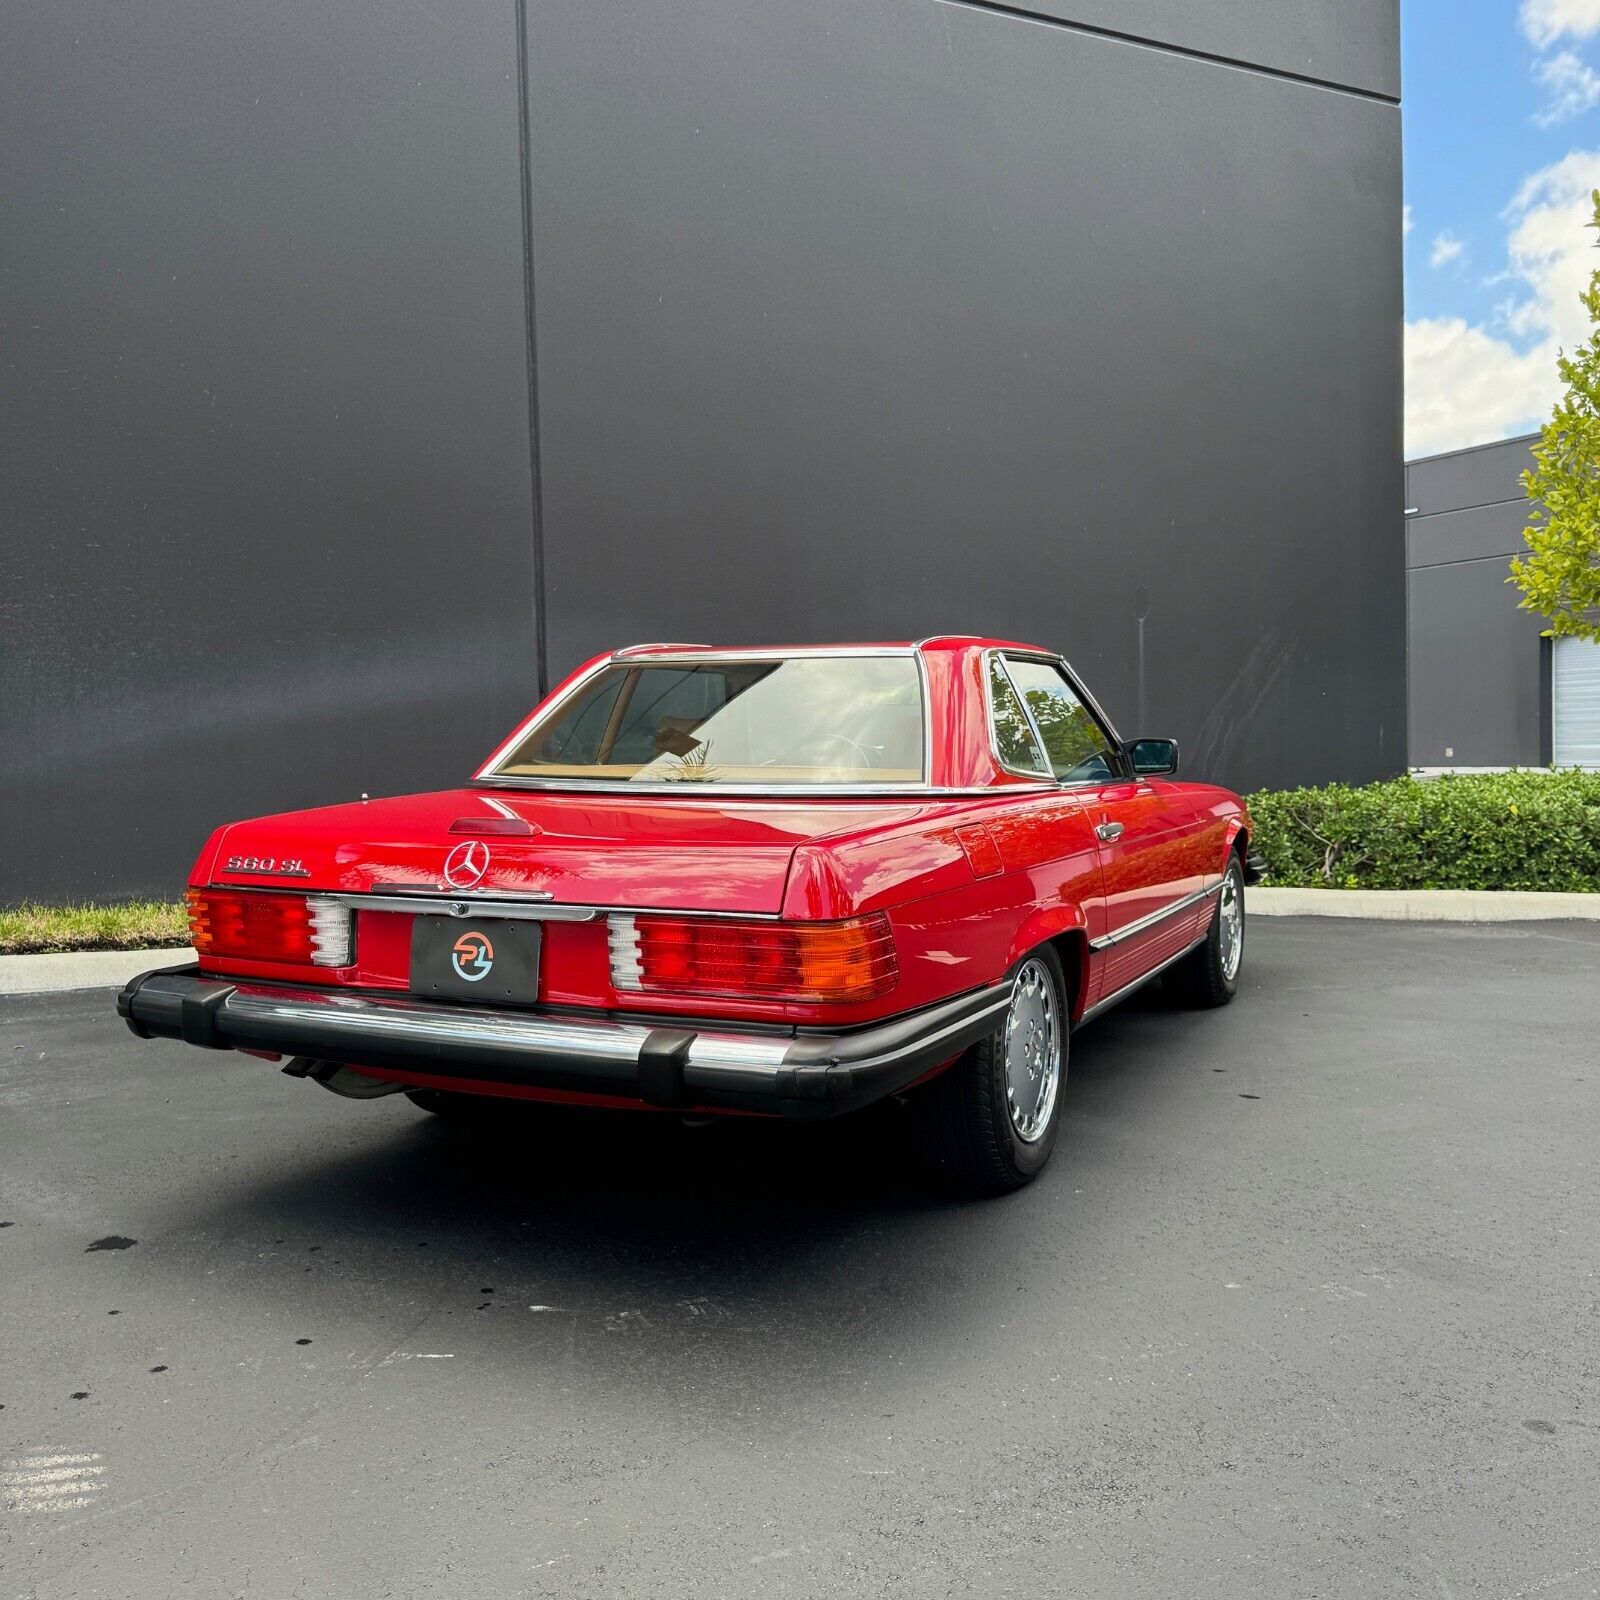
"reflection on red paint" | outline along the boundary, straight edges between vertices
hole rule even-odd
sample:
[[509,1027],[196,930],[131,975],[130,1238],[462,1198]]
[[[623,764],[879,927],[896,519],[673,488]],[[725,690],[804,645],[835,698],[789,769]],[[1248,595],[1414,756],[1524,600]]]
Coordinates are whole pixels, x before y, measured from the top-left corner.
[[[607,937],[609,915],[684,912],[730,919],[727,932],[671,956],[660,945],[658,976],[680,961],[669,1010],[675,1017],[850,1025],[913,1010],[998,980],[1025,951],[1053,939],[1077,971],[1073,1010],[1093,1003],[1205,926],[1213,903],[1204,897],[1162,923],[1164,910],[1215,885],[1247,816],[1238,797],[1223,789],[1158,777],[1064,786],[1003,772],[994,757],[985,691],[987,651],[1008,649],[1003,641],[949,637],[919,646],[930,744],[930,789],[889,795],[713,794],[684,783],[670,793],[523,788],[494,783],[243,821],[217,831],[196,864],[191,886],[224,896],[269,895],[285,903],[308,894],[449,896],[442,862],[465,835],[482,838],[491,860],[472,902],[475,927],[496,894],[593,911],[589,920],[545,922],[539,964],[540,1005],[639,1010],[642,996],[614,986]],[[282,938],[245,954],[212,938],[199,954],[205,971],[390,992],[408,989],[412,913],[385,905],[357,911],[353,965],[307,970],[293,910],[262,914],[282,921]],[[691,983],[700,969],[728,972],[724,958],[743,928],[860,921],[885,930],[897,973],[893,984],[793,984],[794,962],[761,979],[759,935],[751,935],[750,982]],[[294,860],[306,873],[286,884],[228,873],[226,861]],[[1102,838],[1096,829],[1120,822],[1120,838]]]

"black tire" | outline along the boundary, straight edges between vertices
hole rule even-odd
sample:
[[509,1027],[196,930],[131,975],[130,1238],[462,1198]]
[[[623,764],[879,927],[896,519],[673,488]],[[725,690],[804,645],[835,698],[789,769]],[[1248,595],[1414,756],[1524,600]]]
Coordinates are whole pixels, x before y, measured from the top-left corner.
[[[1240,856],[1235,852],[1230,855],[1221,890],[1214,901],[1211,923],[1205,940],[1169,970],[1164,979],[1165,986],[1181,1003],[1197,1008],[1214,1008],[1228,1004],[1234,996],[1242,963],[1245,929],[1244,875]],[[1237,948],[1230,973],[1225,951],[1224,930],[1225,907],[1231,892],[1237,906]]]
[[1066,1084],[1070,1022],[1060,961],[1052,947],[1042,946],[1021,961],[1012,976],[1014,987],[1033,963],[1042,968],[1054,1001],[1055,1047],[1059,1056],[1059,1075],[1044,1123],[1031,1138],[1023,1138],[1013,1118],[1008,1093],[1006,1046],[1010,1017],[991,1035],[969,1048],[959,1061],[912,1097],[920,1143],[925,1157],[964,1190],[973,1194],[993,1195],[1014,1191],[1034,1179],[1047,1163],[1057,1136]]

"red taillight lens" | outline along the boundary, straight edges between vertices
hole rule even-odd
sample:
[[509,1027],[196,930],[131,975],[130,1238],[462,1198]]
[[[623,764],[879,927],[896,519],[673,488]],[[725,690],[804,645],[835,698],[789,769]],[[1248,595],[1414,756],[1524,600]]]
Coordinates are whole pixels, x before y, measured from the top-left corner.
[[335,900],[294,895],[210,890],[189,890],[186,895],[191,942],[200,956],[272,962],[334,966],[348,964],[351,958],[350,911]]
[[612,978],[615,988],[723,997],[789,1001],[846,1003],[872,999],[891,990],[899,977],[893,935],[886,918],[879,914],[840,922],[797,923],[658,916],[612,916],[609,929]]

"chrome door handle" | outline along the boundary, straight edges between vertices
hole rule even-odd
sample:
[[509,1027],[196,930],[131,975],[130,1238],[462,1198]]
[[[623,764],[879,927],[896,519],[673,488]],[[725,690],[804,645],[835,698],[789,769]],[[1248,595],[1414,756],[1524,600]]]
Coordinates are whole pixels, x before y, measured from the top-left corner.
[[1097,825],[1095,829],[1097,836],[1103,841],[1109,842],[1117,840],[1124,833],[1124,824],[1114,821],[1106,821]]

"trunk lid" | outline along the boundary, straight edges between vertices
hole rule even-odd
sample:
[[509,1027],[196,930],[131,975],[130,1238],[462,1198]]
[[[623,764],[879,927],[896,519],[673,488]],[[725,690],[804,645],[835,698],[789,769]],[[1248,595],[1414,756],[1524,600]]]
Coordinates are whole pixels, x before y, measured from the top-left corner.
[[[330,806],[236,823],[221,832],[207,873],[213,883],[345,892],[520,892],[548,896],[557,903],[648,909],[682,908],[773,914],[781,910],[793,852],[799,845],[843,831],[854,832],[914,814],[913,804],[532,793],[464,789]],[[445,866],[453,850],[475,842],[489,857],[479,878],[480,853],[449,881]]]

